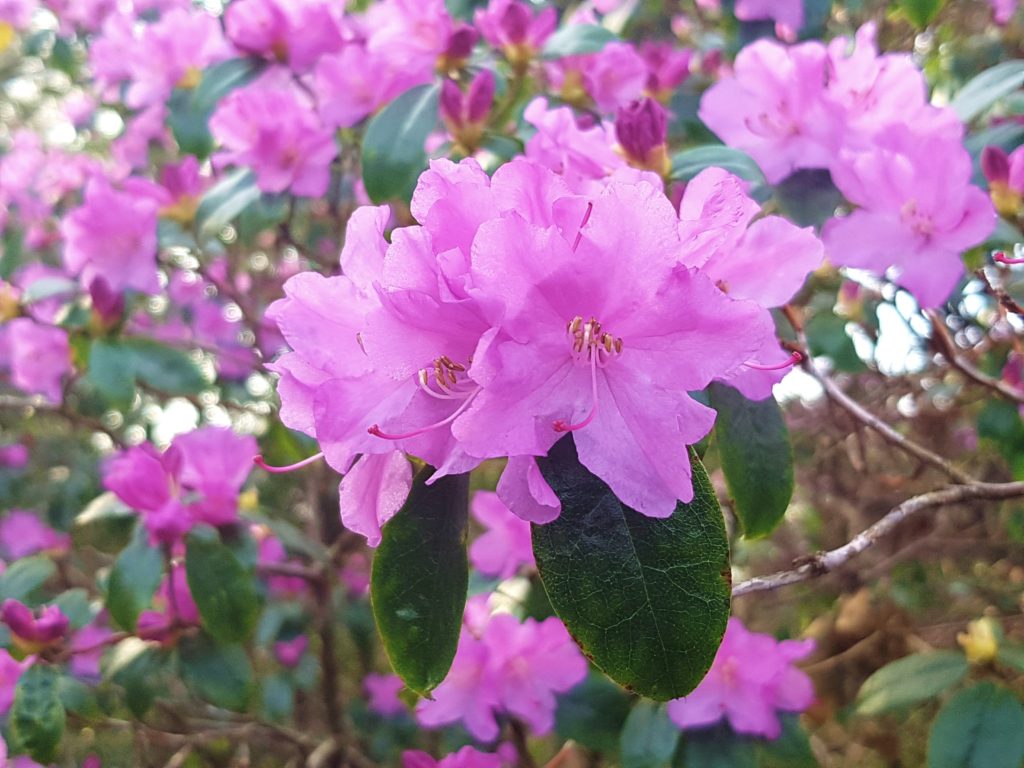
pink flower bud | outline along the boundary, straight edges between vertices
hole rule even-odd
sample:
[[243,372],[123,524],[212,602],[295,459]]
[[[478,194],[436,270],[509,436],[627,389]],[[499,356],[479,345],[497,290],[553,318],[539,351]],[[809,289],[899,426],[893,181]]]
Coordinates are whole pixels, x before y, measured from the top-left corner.
[[982,153],[981,166],[986,179],[991,183],[1008,183],[1010,171],[1009,157],[1003,149],[997,146],[986,146]]
[[[619,109],[615,124],[616,136],[623,150],[634,165],[654,170],[661,171],[660,164],[665,158],[664,149],[667,136],[667,112],[659,103],[649,97],[645,97]],[[660,151],[661,157],[654,157]]]
[[57,605],[45,606],[36,614],[27,606],[17,600],[7,599],[0,610],[0,621],[7,625],[11,632],[16,645],[27,653],[34,653],[46,648],[60,643],[68,629],[69,621]]
[[462,23],[457,26],[448,37],[447,46],[444,54],[447,59],[456,61],[468,59],[472,53],[473,48],[479,38],[479,34],[474,27],[466,23]]

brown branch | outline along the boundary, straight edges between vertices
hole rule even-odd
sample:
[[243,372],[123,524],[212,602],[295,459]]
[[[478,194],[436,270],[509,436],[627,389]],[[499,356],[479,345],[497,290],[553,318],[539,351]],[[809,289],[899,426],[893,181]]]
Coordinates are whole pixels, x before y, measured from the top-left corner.
[[912,497],[891,510],[885,516],[845,544],[833,550],[817,553],[806,558],[804,562],[793,569],[764,576],[754,577],[738,584],[733,589],[733,596],[738,597],[756,592],[773,590],[812,579],[834,571],[878,542],[897,528],[901,523],[920,512],[951,504],[974,500],[1002,500],[1024,496],[1024,482],[1016,482],[999,484],[977,483],[955,486]]
[[1016,403],[1024,403],[1024,392],[996,378],[989,376],[978,369],[959,352],[955,342],[950,336],[941,317],[935,311],[927,311],[927,315],[932,324],[933,331],[932,342],[933,346],[947,361],[950,365],[969,379]]

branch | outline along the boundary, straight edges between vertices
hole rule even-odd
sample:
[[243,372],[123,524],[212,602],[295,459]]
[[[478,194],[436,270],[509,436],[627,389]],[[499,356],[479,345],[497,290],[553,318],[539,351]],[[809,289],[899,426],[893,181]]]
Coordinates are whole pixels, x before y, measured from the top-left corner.
[[920,512],[938,507],[977,499],[996,500],[1024,497],[1024,482],[1017,482],[998,484],[977,482],[967,485],[961,485],[927,493],[910,498],[893,509],[877,522],[857,535],[849,542],[835,549],[811,555],[795,568],[764,576],[755,577],[737,584],[733,589],[733,598],[756,592],[773,590],[821,576],[836,570],[850,560],[876,544],[906,520]]
[[950,336],[941,317],[935,311],[928,311],[927,315],[931,322],[933,330],[933,345],[952,367],[958,370],[969,379],[1016,403],[1024,403],[1024,393],[1001,380],[990,376],[979,370],[964,357],[960,354],[955,342]]

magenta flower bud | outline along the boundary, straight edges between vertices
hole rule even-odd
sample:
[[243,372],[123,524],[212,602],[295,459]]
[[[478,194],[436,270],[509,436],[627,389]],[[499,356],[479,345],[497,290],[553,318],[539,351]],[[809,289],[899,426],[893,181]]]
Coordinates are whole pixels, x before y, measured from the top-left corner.
[[533,20],[533,15],[529,8],[521,3],[516,2],[507,6],[500,18],[500,27],[507,41],[514,45],[521,44],[527,40],[531,24]]
[[619,109],[615,125],[616,136],[620,145],[630,160],[637,166],[662,171],[660,165],[665,158],[665,146],[667,135],[667,112],[659,103],[649,97],[645,97]]
[[442,119],[454,131],[463,125],[462,112],[462,105],[463,97],[462,92],[455,80],[445,79],[442,84],[440,99],[440,112]]
[[94,754],[90,754],[82,763],[82,768],[102,768],[101,760],[99,756]]
[[95,315],[104,327],[110,327],[119,322],[124,312],[125,304],[123,294],[114,291],[104,277],[96,276],[89,285],[89,291]]
[[477,124],[483,122],[489,113],[494,100],[496,88],[496,79],[492,70],[484,69],[473,80],[470,85],[465,106],[465,112],[468,123]]
[[10,630],[16,645],[27,653],[34,653],[58,643],[62,640],[68,629],[69,621],[57,605],[44,606],[37,616],[31,609],[19,601],[7,599],[0,610],[0,619]]
[[308,647],[308,639],[306,635],[299,635],[291,640],[277,642],[274,646],[274,651],[276,659],[284,666],[289,668],[293,668],[297,666],[305,654]]
[[479,34],[475,28],[467,23],[460,23],[451,33],[448,38],[447,45],[444,55],[450,60],[464,60],[469,58],[476,43],[479,38]]
[[982,152],[981,161],[981,166],[986,179],[991,183],[1008,183],[1010,174],[1010,166],[1008,154],[999,146],[986,146]]
[[0,447],[0,467],[6,467],[19,469],[27,465],[29,457],[29,452],[27,447],[19,443],[9,445]]

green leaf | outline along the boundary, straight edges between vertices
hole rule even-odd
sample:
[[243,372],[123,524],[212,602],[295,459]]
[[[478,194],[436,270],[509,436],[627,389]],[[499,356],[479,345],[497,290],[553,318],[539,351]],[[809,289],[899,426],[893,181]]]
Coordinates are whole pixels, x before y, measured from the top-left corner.
[[962,88],[951,101],[950,106],[962,122],[968,123],[980,115],[996,102],[1020,88],[1024,83],[1024,60],[1018,59],[999,63],[974,77]]
[[148,534],[144,526],[140,523],[131,542],[119,555],[112,568],[108,579],[106,604],[111,616],[120,627],[128,631],[134,631],[140,613],[149,607],[163,575],[163,559],[160,550],[151,546],[148,541]]
[[92,622],[94,615],[90,602],[89,593],[83,588],[72,588],[57,595],[52,602],[59,607],[64,615],[68,617],[71,628],[77,630]]
[[240,712],[244,712],[254,693],[254,678],[252,666],[244,648],[240,645],[216,645],[209,637],[201,636],[183,639],[179,650],[182,674],[185,681],[201,698],[219,707]]
[[76,547],[91,546],[104,553],[113,554],[124,548],[130,540],[138,515],[117,498],[112,492],[105,492],[91,501],[74,519],[71,531],[72,538]]
[[0,601],[11,599],[26,602],[30,595],[40,587],[55,574],[56,568],[53,562],[44,555],[36,555],[20,559],[9,565],[0,577]]
[[152,705],[161,688],[166,658],[159,646],[136,637],[129,637],[115,645],[103,661],[103,677],[122,687],[125,692],[125,702],[133,714],[139,718],[143,717]]
[[556,732],[562,740],[573,740],[585,747],[598,752],[615,754],[619,747],[619,735],[631,710],[629,696],[600,673],[590,672],[584,681],[559,697],[555,716]]
[[968,670],[968,663],[962,653],[951,651],[938,651],[928,653],[911,655],[890,663],[873,673],[864,683],[859,691],[856,707],[857,713],[871,716],[905,708],[913,704],[935,697],[964,678]]
[[721,168],[757,186],[766,185],[766,180],[760,168],[752,158],[744,152],[730,147],[718,145],[712,145],[692,148],[679,152],[672,157],[672,168],[671,179],[679,181],[689,181],[702,171],[710,167]]
[[809,351],[812,356],[824,356],[830,358],[836,370],[851,373],[863,371],[866,367],[858,355],[852,339],[845,329],[848,321],[827,310],[818,312],[810,319],[805,328],[808,340]]
[[254,58],[235,58],[215,64],[204,71],[197,87],[189,89],[176,88],[168,102],[168,115],[167,122],[182,152],[205,158],[212,152],[215,144],[208,127],[209,120],[219,100],[229,92],[252,80],[263,66]]
[[1003,665],[1010,667],[1020,672],[1024,672],[1024,647],[1018,645],[1002,642],[999,646],[997,653],[997,661]]
[[623,768],[660,768],[669,764],[676,750],[681,734],[680,730],[669,718],[664,705],[640,699],[635,705],[627,718],[620,737],[620,749]]
[[362,146],[362,160],[363,178],[367,194],[376,204],[393,199],[409,200],[418,178],[428,162],[424,144],[437,123],[440,87],[435,84],[418,86],[402,94],[371,119],[367,127]]
[[167,395],[197,394],[207,386],[205,378],[185,352],[144,337],[123,337],[118,339],[102,338],[93,341],[90,348],[88,379],[101,393],[118,406],[127,406],[134,396],[136,384],[140,383]]
[[371,579],[371,602],[378,629],[392,667],[409,689],[421,695],[428,695],[447,675],[458,644],[468,586],[466,547],[469,475],[446,476],[429,485],[425,482],[435,470],[425,466],[417,475],[406,504],[384,528],[382,540],[373,560]]
[[700,681],[710,667],[723,635],[729,614],[731,587],[728,546],[722,513],[702,464],[692,453],[694,501],[678,505],[670,519],[651,519],[623,505],[605,484],[580,464],[571,434],[560,440],[538,464],[545,478],[562,502],[562,513],[553,523],[532,526],[533,546],[541,578],[555,611],[586,655],[617,683],[651,699],[666,700],[687,695]]
[[10,715],[10,729],[19,746],[39,763],[52,763],[56,758],[65,728],[65,711],[60,698],[59,676],[55,668],[42,663],[36,663],[22,674],[17,685],[14,702]]
[[1013,692],[986,680],[960,692],[946,703],[933,723],[928,743],[928,768],[1019,768],[1024,760],[1024,707]]
[[248,168],[238,168],[225,175],[205,193],[197,209],[195,223],[198,239],[202,242],[215,237],[249,206],[260,199],[261,193],[256,184],[255,174]]
[[206,528],[196,528],[187,537],[185,568],[188,584],[200,614],[202,625],[215,640],[228,644],[246,641],[251,635],[259,619],[260,605],[253,574],[245,569],[230,548],[222,544],[216,532]]
[[813,753],[807,733],[801,724],[798,714],[778,713],[782,726],[782,732],[778,739],[759,742],[757,748],[760,768],[818,768],[819,764]]
[[541,56],[546,59],[557,59],[575,55],[599,52],[609,43],[618,39],[614,33],[603,27],[592,24],[576,24],[564,26],[549,38],[545,44]]
[[734,388],[714,382],[709,388],[711,405],[717,412],[715,439],[727,485],[737,515],[748,538],[758,538],[770,534],[783,519],[794,490],[793,455],[789,435],[781,410],[772,396],[758,402],[749,400]]
[[702,730],[687,731],[684,747],[680,752],[682,760],[676,764],[680,768],[757,768],[757,753],[755,741],[735,733],[725,726]]
[[835,214],[836,209],[843,201],[843,196],[835,186],[827,169],[803,169],[795,172],[775,186],[775,196],[782,210],[793,222],[802,227],[812,226],[819,227]]
[[919,29],[924,29],[934,20],[945,4],[946,0],[899,0],[899,7],[913,24]]

